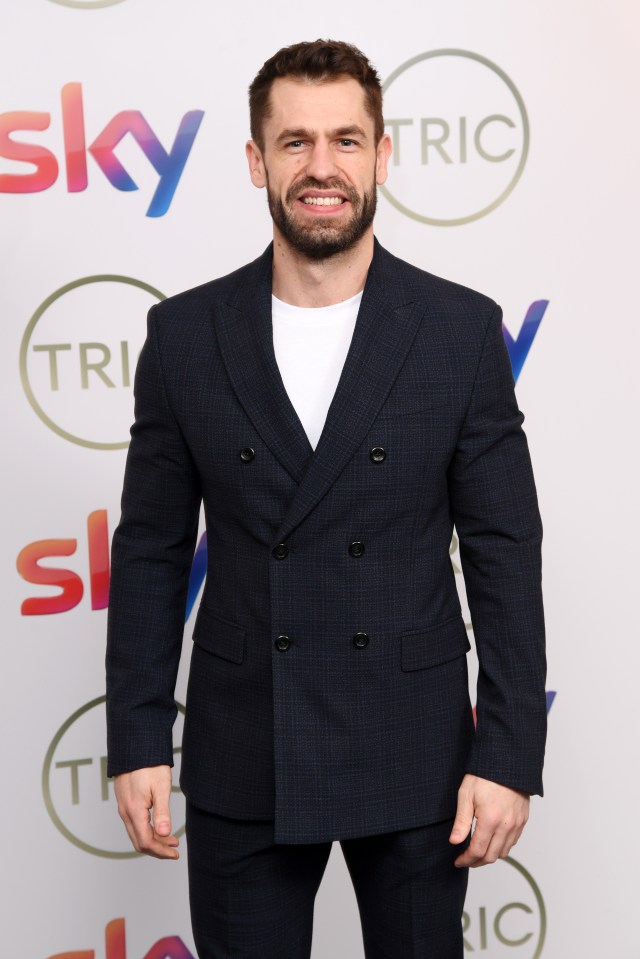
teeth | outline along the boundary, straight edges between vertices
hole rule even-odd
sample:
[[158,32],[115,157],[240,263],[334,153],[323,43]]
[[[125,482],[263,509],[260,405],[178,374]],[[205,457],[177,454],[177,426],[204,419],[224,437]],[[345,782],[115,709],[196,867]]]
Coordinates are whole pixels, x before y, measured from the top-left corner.
[[339,205],[343,202],[343,198],[339,197],[318,197],[306,196],[302,198],[304,203],[310,205]]

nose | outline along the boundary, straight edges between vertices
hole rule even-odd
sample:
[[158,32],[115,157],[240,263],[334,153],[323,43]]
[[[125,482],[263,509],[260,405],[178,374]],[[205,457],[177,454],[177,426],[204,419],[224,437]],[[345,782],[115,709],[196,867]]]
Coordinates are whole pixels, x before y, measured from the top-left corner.
[[306,171],[309,176],[321,181],[327,180],[337,175],[337,168],[331,147],[329,143],[322,141],[316,141],[308,158],[307,171]]

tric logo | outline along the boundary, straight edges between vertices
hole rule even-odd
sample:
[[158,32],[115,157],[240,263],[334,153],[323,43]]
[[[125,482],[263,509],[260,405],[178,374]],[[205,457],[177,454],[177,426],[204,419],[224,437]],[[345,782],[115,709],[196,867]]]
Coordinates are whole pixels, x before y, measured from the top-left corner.
[[23,390],[30,405],[43,424],[64,440],[86,448],[104,450],[126,449],[129,444],[129,429],[134,415],[133,382],[136,364],[146,335],[145,317],[150,307],[165,297],[161,292],[144,281],[118,274],[97,274],[76,279],[55,290],[38,307],[26,326],[20,347],[19,364]]
[[469,223],[490,213],[506,200],[518,183],[525,167],[529,149],[529,123],[524,101],[513,81],[499,66],[481,55],[468,50],[448,48],[428,51],[411,58],[393,71],[384,83],[385,123],[393,142],[392,164],[388,183],[380,187],[382,195],[399,211],[415,220],[434,226],[455,226]]
[[[204,115],[200,109],[187,112],[181,120],[173,143],[168,151],[161,143],[141,111],[125,110],[117,113],[87,146],[82,85],[76,81],[65,85],[61,92],[61,112],[67,191],[73,193],[85,191],[89,184],[88,153],[115,188],[121,191],[134,191],[139,188],[115,154],[116,147],[128,135],[132,136],[158,175],[159,180],[146,215],[150,217],[161,217],[168,211]],[[30,111],[16,111],[0,114],[0,159],[33,165],[36,170],[23,173],[0,173],[0,193],[33,193],[49,189],[58,180],[59,162],[53,152],[42,146],[15,140],[13,135],[23,131],[44,131],[49,129],[52,118],[50,112]]]
[[[102,695],[79,707],[63,722],[55,733],[47,749],[42,768],[42,793],[45,807],[53,825],[66,840],[85,853],[104,859],[121,860],[137,858],[141,855],[133,849],[114,810],[113,780],[107,776],[106,696]],[[171,789],[174,833],[179,837],[185,832],[185,801],[179,786],[185,707],[176,700],[177,715],[173,730],[174,784]]]

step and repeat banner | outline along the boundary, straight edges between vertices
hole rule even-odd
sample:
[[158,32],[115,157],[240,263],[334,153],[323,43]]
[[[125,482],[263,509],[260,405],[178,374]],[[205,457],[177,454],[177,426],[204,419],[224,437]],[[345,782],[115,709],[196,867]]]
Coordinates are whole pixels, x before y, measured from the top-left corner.
[[[119,516],[119,499],[133,406],[132,384],[150,305],[167,296],[226,273],[257,256],[271,238],[265,195],[250,185],[243,150],[248,134],[247,87],[263,61],[283,45],[320,36],[350,40],[366,52],[384,79],[386,123],[394,145],[389,180],[380,190],[376,233],[387,249],[424,268],[482,291],[503,304],[504,328],[536,474],[544,526],[544,580],[549,644],[549,740],[544,799],[533,799],[531,823],[510,859],[472,873],[464,918],[465,953],[488,959],[638,958],[635,799],[638,786],[634,742],[638,655],[633,579],[637,522],[635,364],[639,340],[635,287],[638,209],[637,57],[632,47],[640,22],[635,4],[540,0],[511,5],[501,0],[399,1],[385,10],[361,0],[293,10],[284,0],[238,5],[179,0],[1,0],[0,152],[2,381],[4,418],[3,603],[5,670],[3,688],[3,956],[37,959],[195,959],[188,915],[186,864],[152,861],[133,853],[117,814],[105,760],[104,655],[111,536]],[[363,957],[356,902],[337,843],[316,902],[313,959]],[[194,559],[177,700],[184,703],[191,630],[205,572],[207,539],[202,532]],[[182,831],[185,804],[177,787],[172,800],[175,827]],[[179,771],[182,705],[175,728],[175,760]],[[464,595],[456,537],[450,555]]]

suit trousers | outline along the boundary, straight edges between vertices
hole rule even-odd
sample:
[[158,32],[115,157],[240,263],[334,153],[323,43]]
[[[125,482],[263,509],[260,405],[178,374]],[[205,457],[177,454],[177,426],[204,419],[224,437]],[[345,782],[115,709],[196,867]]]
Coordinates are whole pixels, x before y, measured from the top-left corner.
[[[199,959],[310,959],[315,899],[333,843],[275,844],[273,820],[238,820],[203,811],[187,801],[186,829],[191,919]],[[357,899],[366,959],[463,959],[462,915],[469,870],[452,865],[466,843],[454,848],[448,843],[452,820],[401,831],[340,841]]]

